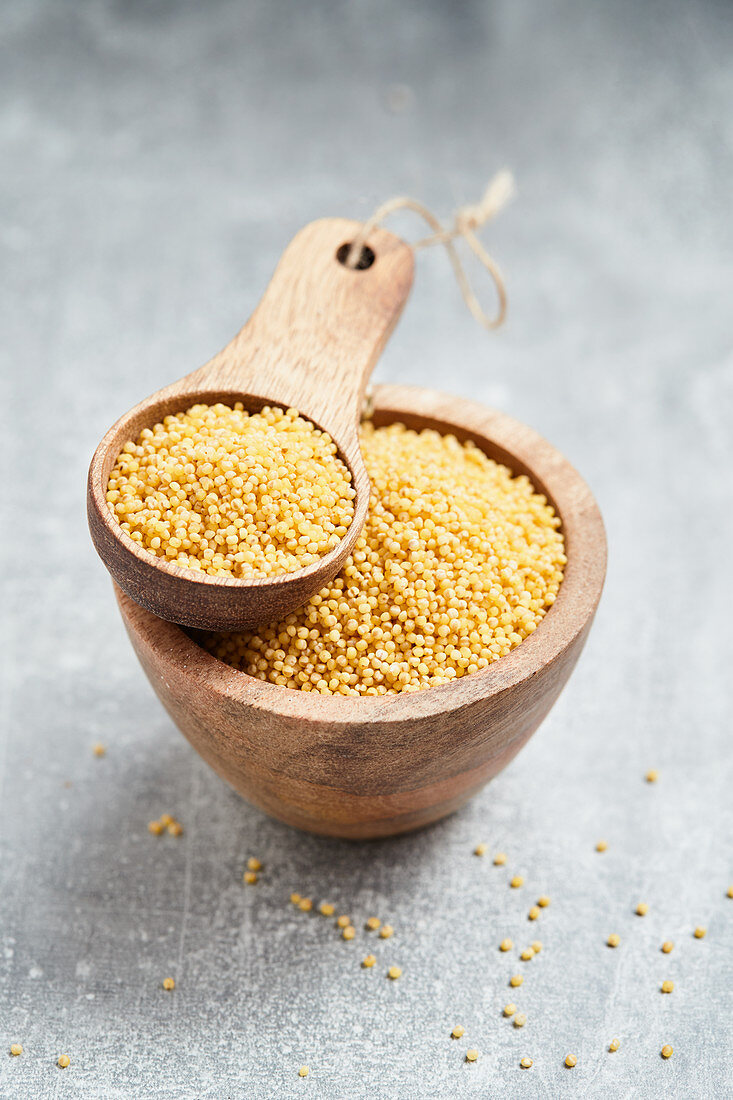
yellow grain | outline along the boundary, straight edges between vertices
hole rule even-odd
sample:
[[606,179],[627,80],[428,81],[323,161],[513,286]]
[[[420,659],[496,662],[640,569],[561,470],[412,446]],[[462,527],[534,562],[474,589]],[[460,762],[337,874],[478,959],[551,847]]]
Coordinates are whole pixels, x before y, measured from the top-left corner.
[[123,446],[106,486],[109,513],[139,548],[176,566],[213,575],[240,579],[289,573],[312,564],[340,543],[353,518],[355,493],[348,470],[331,438],[293,410],[267,407],[252,415],[238,402],[232,408],[223,404],[191,406],[187,411],[171,415]]
[[378,428],[366,423],[361,432],[362,450],[372,486],[369,515],[354,551],[335,580],[285,620],[251,633],[212,634],[203,643],[215,656],[247,674],[285,687],[328,694],[371,696],[414,691],[447,683],[481,670],[511,651],[534,631],[557,596],[566,559],[557,516],[524,476],[514,477],[472,444],[428,430],[417,433],[399,425]]

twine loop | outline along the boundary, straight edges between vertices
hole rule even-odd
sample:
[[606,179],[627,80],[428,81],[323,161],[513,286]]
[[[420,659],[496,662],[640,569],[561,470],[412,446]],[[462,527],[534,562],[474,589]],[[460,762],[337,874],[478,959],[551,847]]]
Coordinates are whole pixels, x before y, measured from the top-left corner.
[[[479,202],[463,206],[454,213],[452,226],[446,228],[426,206],[417,200],[403,196],[390,199],[383,203],[362,226],[350,246],[344,265],[352,269],[357,268],[364,247],[372,230],[397,209],[409,209],[423,217],[433,231],[431,235],[416,242],[412,247],[416,250],[440,244],[445,246],[452,264],[455,276],[467,305],[475,319],[489,330],[498,328],[505,320],[507,301],[504,279],[498,266],[476,235],[476,231],[480,229],[504,207],[514,194],[514,179],[509,171],[501,171],[491,180]],[[457,237],[464,239],[493,280],[498,298],[498,308],[493,318],[486,313],[476,297],[455,244]]]

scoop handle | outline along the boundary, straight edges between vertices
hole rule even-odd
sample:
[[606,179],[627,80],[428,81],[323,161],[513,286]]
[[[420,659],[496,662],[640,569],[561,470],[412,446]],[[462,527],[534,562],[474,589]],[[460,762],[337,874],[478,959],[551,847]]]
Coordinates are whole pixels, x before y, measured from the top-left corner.
[[374,259],[366,268],[346,268],[343,258],[360,225],[348,219],[330,218],[309,223],[296,235],[286,249],[261,300],[249,320],[231,342],[208,363],[185,379],[187,389],[201,388],[237,391],[293,407],[324,429],[345,449],[355,440],[368,378],[407,300],[413,280],[414,254],[410,245],[383,229],[375,229],[368,243]]

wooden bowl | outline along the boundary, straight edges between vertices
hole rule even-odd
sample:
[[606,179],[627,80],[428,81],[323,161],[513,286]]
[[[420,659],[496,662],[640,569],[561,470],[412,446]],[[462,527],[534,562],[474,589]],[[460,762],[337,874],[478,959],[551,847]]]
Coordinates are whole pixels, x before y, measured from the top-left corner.
[[117,589],[120,611],[136,652],[151,683],[168,712],[199,754],[244,797],[279,820],[315,833],[350,838],[370,838],[402,833],[435,821],[457,809],[510,762],[545,717],[567,681],[584,645],[602,590],[606,560],[606,540],[600,512],[586,484],[559,452],[525,425],[479,404],[421,388],[382,386],[375,391],[374,420],[377,425],[400,421],[414,428],[431,427],[475,442],[491,457],[528,476],[561,516],[568,563],[556,601],[536,630],[512,652],[489,667],[451,683],[415,693],[365,698],[326,696],[279,687],[234,670],[203,650],[184,630],[149,613]]

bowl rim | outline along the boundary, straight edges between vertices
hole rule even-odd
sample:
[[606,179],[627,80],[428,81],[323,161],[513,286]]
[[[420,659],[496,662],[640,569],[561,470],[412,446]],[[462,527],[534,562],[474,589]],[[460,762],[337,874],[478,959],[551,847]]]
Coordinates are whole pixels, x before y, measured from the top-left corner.
[[404,422],[413,427],[431,427],[474,441],[499,461],[505,461],[514,474],[526,473],[540,492],[545,493],[561,519],[568,561],[556,600],[535,631],[511,652],[486,668],[446,684],[414,692],[368,697],[348,697],[300,691],[269,683],[232,668],[203,649],[182,627],[157,617],[137,604],[114,585],[125,623],[173,670],[183,671],[203,688],[238,704],[267,711],[292,720],[315,721],[347,727],[375,720],[398,722],[439,715],[497,696],[532,677],[560,657],[587,628],[594,615],[604,584],[607,550],[605,531],[599,508],[587,484],[565,457],[533,429],[510,416],[476,402],[432,389],[414,386],[376,385],[373,394],[373,416],[376,423]]

